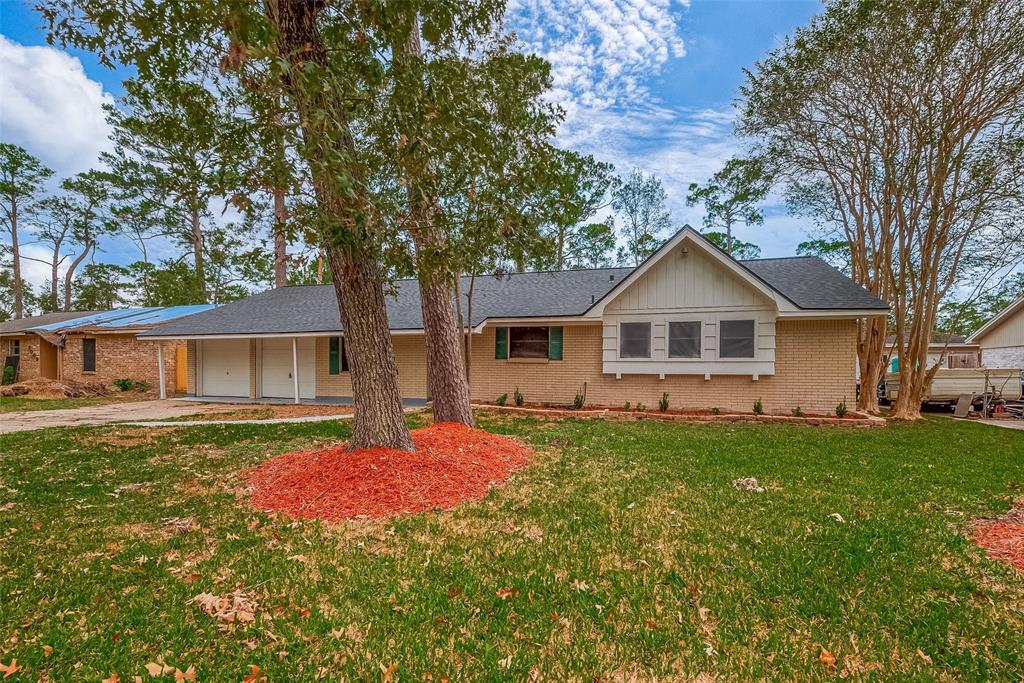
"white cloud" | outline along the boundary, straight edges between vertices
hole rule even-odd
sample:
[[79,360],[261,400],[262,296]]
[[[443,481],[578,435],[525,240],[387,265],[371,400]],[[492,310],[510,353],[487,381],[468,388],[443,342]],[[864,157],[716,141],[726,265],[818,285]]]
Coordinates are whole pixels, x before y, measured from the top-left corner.
[[110,148],[108,126],[101,105],[114,102],[111,95],[103,91],[102,86],[88,77],[78,59],[54,48],[42,46],[23,46],[0,35],[0,137],[4,141],[20,145],[38,157],[60,176],[72,175],[95,166],[99,152]]

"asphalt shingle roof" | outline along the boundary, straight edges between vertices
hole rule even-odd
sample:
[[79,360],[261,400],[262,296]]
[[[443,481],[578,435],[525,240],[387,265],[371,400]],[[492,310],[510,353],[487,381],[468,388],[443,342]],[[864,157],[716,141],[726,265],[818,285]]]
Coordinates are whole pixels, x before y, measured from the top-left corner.
[[15,320],[0,322],[0,335],[23,332],[32,328],[44,325],[49,325],[55,323],[59,323],[87,316],[95,315],[99,311],[77,311],[75,312],[57,312],[27,317]]
[[[277,288],[223,306],[166,323],[139,336],[172,336],[341,332],[341,324],[333,284]],[[632,272],[633,268],[608,268],[576,271],[517,273],[501,277],[477,276],[474,286],[472,320],[474,327],[487,319],[580,316]],[[741,262],[745,267],[800,308],[815,309],[887,309],[886,305],[817,257],[797,257],[789,259],[771,259]],[[391,330],[417,330],[422,328],[419,289],[416,280],[400,280],[394,283],[394,293],[386,299]],[[463,295],[469,290],[469,278],[462,278]]]

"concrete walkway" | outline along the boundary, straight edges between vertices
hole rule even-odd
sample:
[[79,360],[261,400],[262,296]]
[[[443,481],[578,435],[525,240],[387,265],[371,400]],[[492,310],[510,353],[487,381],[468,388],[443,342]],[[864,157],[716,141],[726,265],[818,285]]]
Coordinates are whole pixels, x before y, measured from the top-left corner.
[[172,400],[148,400],[64,409],[25,411],[20,411],[0,414],[0,434],[4,434],[56,427],[71,427],[87,425],[99,425],[117,422],[163,419],[202,413],[233,411],[237,410],[237,406],[179,402]]
[[[224,425],[266,425],[292,423],[309,423],[333,420],[348,420],[353,418],[353,414],[321,415],[260,419],[224,420],[186,420],[164,421],[135,421],[124,423],[129,426],[148,427],[178,427]],[[407,413],[412,409],[406,409]]]
[[1016,430],[1024,431],[1024,420],[1014,419],[978,419],[977,422],[983,424]]

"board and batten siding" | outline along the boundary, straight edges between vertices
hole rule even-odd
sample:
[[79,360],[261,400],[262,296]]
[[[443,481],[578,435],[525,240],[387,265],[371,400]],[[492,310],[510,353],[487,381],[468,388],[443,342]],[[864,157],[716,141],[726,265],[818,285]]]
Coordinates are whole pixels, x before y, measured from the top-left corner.
[[[775,372],[775,335],[776,315],[774,303],[698,248],[690,247],[685,254],[679,249],[665,256],[637,281],[630,284],[607,305],[602,316],[603,330],[602,352],[604,372],[618,376],[625,374],[721,374],[770,375]],[[723,320],[755,320],[755,356],[751,359],[719,359],[719,323]],[[677,359],[668,357],[668,324],[674,321],[700,321],[702,338],[700,359]],[[622,322],[651,322],[651,359],[619,359],[619,327]]]

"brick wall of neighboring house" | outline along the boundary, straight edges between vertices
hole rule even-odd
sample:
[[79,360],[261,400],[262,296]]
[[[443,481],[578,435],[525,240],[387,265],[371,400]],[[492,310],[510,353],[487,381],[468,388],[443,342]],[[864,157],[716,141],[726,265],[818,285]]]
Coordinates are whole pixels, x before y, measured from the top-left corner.
[[702,375],[668,375],[662,381],[655,375],[623,375],[619,381],[612,374],[602,374],[602,329],[600,324],[564,326],[563,361],[494,360],[494,327],[487,327],[482,335],[474,337],[471,388],[474,400],[489,402],[506,392],[510,402],[517,386],[529,402],[572,403],[575,393],[587,382],[587,404],[621,407],[626,401],[656,407],[663,392],[668,392],[670,405],[673,409],[704,409],[713,408],[750,412],[756,399],[761,398],[765,412],[787,414],[798,405],[806,412],[831,412],[842,399],[851,407],[855,405],[856,322],[849,320],[827,321],[796,321],[779,320],[777,324],[775,375],[760,377],[756,382],[749,376],[720,375],[705,381]]
[[[159,380],[157,344],[163,344],[165,382],[169,392],[173,392],[175,384],[176,358],[175,348],[184,342],[167,341],[161,342],[140,340],[133,334],[68,334],[65,339],[63,355],[63,378],[74,381],[109,384],[115,380],[126,378],[146,381],[154,392],[158,390]],[[87,337],[96,339],[96,372],[83,371],[82,340]]]
[[0,336],[0,363],[5,363],[8,353],[10,340],[15,339],[20,340],[20,355],[18,380],[24,380],[38,377],[40,368],[40,347],[41,339],[35,334],[12,336]]
[[1024,368],[1024,345],[1014,346],[996,348],[983,348],[981,351],[982,361],[982,365],[989,368]]
[[187,394],[192,395],[196,395],[197,383],[197,342],[194,340],[189,340],[186,342],[187,352]]
[[[422,335],[397,335],[392,337],[398,371],[400,391],[403,397],[414,398],[423,398],[427,396],[426,356]],[[349,372],[342,372],[336,375],[329,374],[329,337],[316,338],[316,396],[351,396],[351,379]]]

